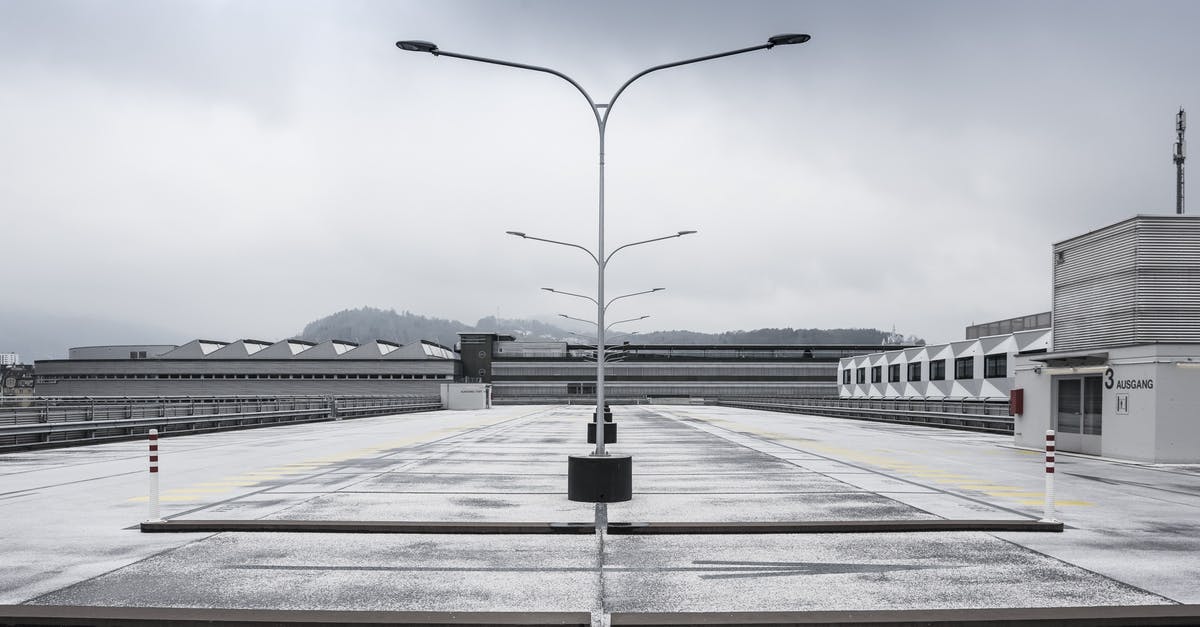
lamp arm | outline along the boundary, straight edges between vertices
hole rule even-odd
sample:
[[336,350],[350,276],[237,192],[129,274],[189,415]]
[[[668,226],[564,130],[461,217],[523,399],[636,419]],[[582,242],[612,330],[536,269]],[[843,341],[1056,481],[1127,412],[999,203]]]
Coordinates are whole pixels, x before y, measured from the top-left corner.
[[580,92],[587,101],[599,128],[603,123],[595,102],[585,89],[576,81],[567,75],[559,71],[544,67],[496,59],[440,50],[436,50],[431,53],[437,56],[444,56],[485,63],[528,70],[550,74],[558,77],[568,82]]
[[677,234],[664,236],[646,240],[625,244],[616,248],[607,255],[604,261],[604,265],[606,266],[613,256],[622,249],[642,244],[650,243],[658,241],[681,237]]
[[646,69],[634,75],[618,88],[610,100],[602,118],[598,117],[598,121],[602,126],[606,124],[615,102],[630,84],[642,77],[656,71],[739,54],[772,48],[775,44],[768,43],[746,48],[729,51],[663,64]]
[[581,245],[553,240],[532,236],[524,235],[523,238],[526,239],[538,241],[571,247],[579,249],[587,253],[598,265],[600,262],[596,255],[589,249]]
[[606,303],[603,308],[607,312],[608,307],[618,300],[638,295],[653,293],[661,290],[663,288],[657,288],[655,289],[647,290],[623,295],[613,298]]

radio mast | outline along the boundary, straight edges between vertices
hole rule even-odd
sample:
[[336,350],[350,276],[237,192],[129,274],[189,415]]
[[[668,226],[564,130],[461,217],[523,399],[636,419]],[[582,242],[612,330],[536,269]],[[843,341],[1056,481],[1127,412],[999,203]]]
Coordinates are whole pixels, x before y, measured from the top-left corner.
[[1186,115],[1184,109],[1181,107],[1177,115],[1177,141],[1174,145],[1174,162],[1177,167],[1177,214],[1184,214],[1184,162],[1186,157],[1184,135],[1186,127]]

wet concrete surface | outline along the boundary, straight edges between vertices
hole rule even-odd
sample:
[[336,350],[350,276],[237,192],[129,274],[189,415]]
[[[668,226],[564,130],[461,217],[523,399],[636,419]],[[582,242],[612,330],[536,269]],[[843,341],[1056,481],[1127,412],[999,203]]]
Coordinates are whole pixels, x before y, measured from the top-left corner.
[[[0,557],[17,565],[0,576],[0,602],[137,606],[482,611],[724,611],[1021,607],[1195,602],[1200,563],[1194,509],[1200,505],[1200,478],[1186,470],[1152,479],[1153,468],[1078,458],[1059,463],[1079,475],[1063,480],[1061,516],[1072,526],[1064,533],[937,533],[717,536],[399,536],[281,533],[141,534],[127,527],[144,517],[141,447],[124,444],[93,447],[90,456],[49,451],[0,460],[0,482],[33,526],[0,525],[28,542],[0,550]],[[443,412],[168,439],[163,444],[164,515],[180,519],[573,522],[592,521],[593,505],[566,501],[566,456],[590,451],[582,439],[591,410],[579,407],[504,407],[485,412]],[[634,500],[607,506],[608,520],[629,522],[725,522],[1038,518],[1041,475],[1037,453],[1016,450],[1008,438],[715,407],[614,407],[621,440],[609,450],[634,457]],[[65,542],[37,530],[41,510],[59,515],[46,528]],[[1105,539],[1112,531],[1122,535],[1124,547]],[[268,435],[271,448],[256,447]]]

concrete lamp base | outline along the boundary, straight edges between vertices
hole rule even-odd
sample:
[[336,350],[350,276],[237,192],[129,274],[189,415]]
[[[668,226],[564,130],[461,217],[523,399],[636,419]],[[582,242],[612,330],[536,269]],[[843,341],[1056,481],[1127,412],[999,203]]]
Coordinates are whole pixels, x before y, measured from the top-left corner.
[[628,455],[609,455],[605,456],[585,455],[573,455],[568,457],[568,500],[579,502],[604,503],[629,501],[632,497],[632,457]]

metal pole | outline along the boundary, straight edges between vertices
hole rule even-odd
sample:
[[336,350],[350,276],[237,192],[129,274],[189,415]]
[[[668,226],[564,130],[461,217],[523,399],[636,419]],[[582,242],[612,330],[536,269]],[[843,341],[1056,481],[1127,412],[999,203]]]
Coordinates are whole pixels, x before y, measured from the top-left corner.
[[1055,516],[1055,502],[1054,483],[1055,461],[1055,430],[1046,430],[1045,457],[1045,494],[1044,509],[1042,521],[1047,522],[1058,522]]
[[1186,128],[1186,113],[1181,107],[1177,115],[1177,141],[1174,147],[1174,161],[1177,166],[1177,214],[1184,214],[1184,166],[1186,155],[1185,143],[1184,136]]
[[157,522],[162,520],[160,514],[158,454],[158,433],[157,429],[149,429],[149,503],[148,520],[152,522]]
[[605,224],[604,220],[605,164],[605,122],[598,117],[599,133],[599,192],[598,215],[598,247],[596,256],[598,269],[597,308],[597,361],[595,425],[596,445],[594,454],[598,456],[606,456],[604,431],[605,371],[605,301],[604,290],[606,261],[604,247]]

